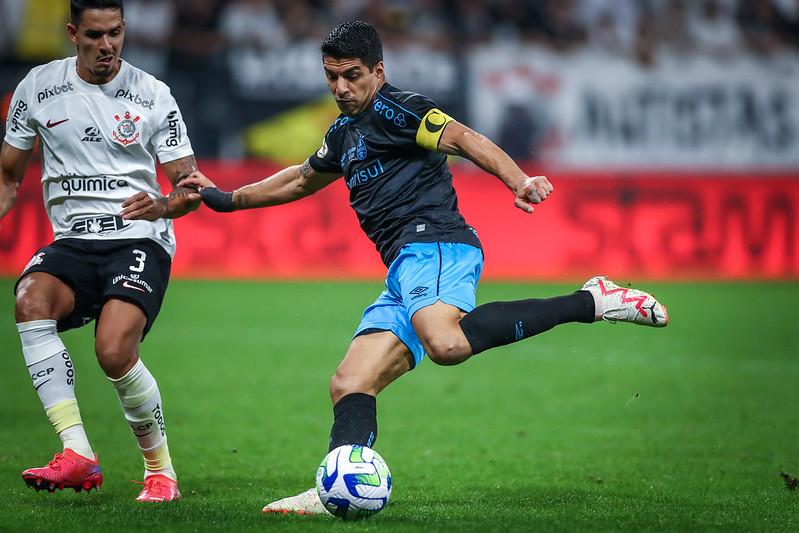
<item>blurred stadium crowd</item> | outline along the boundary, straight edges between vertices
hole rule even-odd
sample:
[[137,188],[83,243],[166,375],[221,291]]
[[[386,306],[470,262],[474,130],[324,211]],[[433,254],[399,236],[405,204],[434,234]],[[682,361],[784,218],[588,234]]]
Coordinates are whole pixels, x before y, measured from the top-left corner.
[[[799,44],[799,0],[331,0],[125,0],[128,25],[127,52],[148,57],[142,67],[161,71],[167,63],[178,67],[225,52],[244,48],[259,50],[281,49],[301,41],[319,42],[334,24],[346,19],[361,18],[377,24],[388,47],[422,44],[457,53],[472,44],[499,41],[539,44],[563,51],[582,46],[596,47],[646,62],[651,61],[660,49],[725,57],[747,51],[768,55]],[[37,59],[62,56],[56,44],[63,25],[51,0],[0,0],[0,56],[6,61]],[[31,43],[31,34],[40,35],[49,30],[56,35]]]
[[[644,69],[658,65],[665,57],[707,57],[718,63],[748,55],[764,62],[799,50],[799,0],[235,0],[126,0],[127,35],[123,58],[169,82],[180,104],[194,117],[189,125],[199,154],[213,156],[247,155],[239,133],[254,122],[324,94],[325,86],[318,65],[318,45],[329,29],[342,20],[360,18],[376,24],[393,59],[387,63],[390,80],[416,67],[418,75],[400,77],[406,87],[431,95],[457,114],[469,117],[469,57],[476,48],[496,45],[523,48],[541,48],[562,55],[588,50],[634,63]],[[7,94],[31,65],[74,54],[63,30],[69,3],[65,0],[0,0],[0,91]]]

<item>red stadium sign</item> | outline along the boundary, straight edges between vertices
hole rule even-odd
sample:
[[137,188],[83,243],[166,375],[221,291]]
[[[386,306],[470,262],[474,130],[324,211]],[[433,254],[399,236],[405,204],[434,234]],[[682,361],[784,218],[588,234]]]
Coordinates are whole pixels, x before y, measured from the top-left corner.
[[[512,194],[495,179],[471,167],[455,169],[455,182],[464,215],[479,232],[487,256],[483,278],[529,280],[575,280],[598,273],[624,279],[796,279],[799,275],[799,175],[742,176],[638,173],[624,176],[606,173],[550,173],[556,192],[530,216],[514,208]],[[386,273],[377,252],[359,228],[341,180],[316,195],[288,205],[223,215],[204,208],[176,222],[178,245],[173,272],[178,277],[335,278],[381,278]],[[0,226],[0,275],[17,276],[39,246],[51,242],[51,230],[43,209],[37,169],[31,169],[21,189],[16,206]],[[225,190],[270,174],[276,168],[259,163],[233,164],[204,162],[200,167]]]

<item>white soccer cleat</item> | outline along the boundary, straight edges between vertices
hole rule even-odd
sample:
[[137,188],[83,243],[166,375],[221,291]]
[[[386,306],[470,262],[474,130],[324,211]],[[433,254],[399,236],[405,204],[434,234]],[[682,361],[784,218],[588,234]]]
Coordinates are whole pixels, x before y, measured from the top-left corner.
[[655,327],[665,327],[668,323],[668,316],[667,309],[652,296],[648,293],[637,289],[620,287],[605,277],[599,276],[590,279],[583,285],[582,290],[590,291],[594,298],[596,311],[596,320],[603,320],[613,323],[620,321]]
[[315,487],[295,496],[284,498],[268,504],[261,510],[265,513],[279,513],[288,514],[290,513],[304,515],[314,515],[329,514],[320,500]]

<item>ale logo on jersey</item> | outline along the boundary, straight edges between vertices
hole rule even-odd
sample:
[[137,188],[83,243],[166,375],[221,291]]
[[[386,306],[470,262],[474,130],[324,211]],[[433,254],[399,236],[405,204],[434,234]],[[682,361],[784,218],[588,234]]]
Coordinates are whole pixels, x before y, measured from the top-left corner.
[[100,134],[100,130],[96,127],[89,127],[84,130],[84,135],[81,142],[94,143],[98,143],[102,141]]
[[114,139],[116,142],[125,146],[136,143],[140,137],[140,133],[137,128],[137,124],[142,117],[138,116],[133,117],[129,111],[126,111],[122,117],[115,115],[114,118],[118,123],[118,124],[115,130],[112,134]]

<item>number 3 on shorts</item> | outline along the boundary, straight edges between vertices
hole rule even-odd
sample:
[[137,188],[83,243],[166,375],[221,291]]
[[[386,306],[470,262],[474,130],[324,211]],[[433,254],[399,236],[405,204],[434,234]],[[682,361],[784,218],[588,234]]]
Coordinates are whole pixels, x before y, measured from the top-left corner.
[[139,273],[144,271],[145,266],[146,254],[145,252],[137,249],[132,250],[135,257],[135,261],[137,261],[137,264],[130,266],[130,271]]

